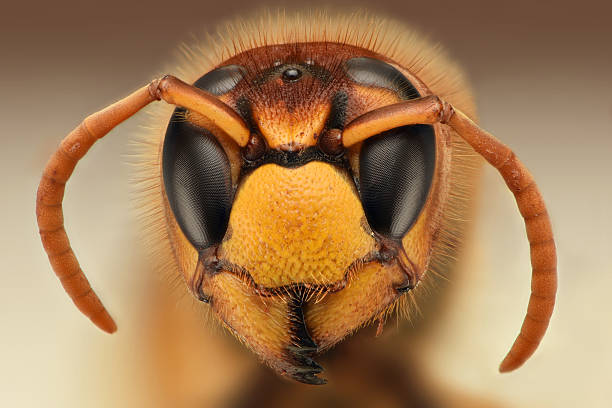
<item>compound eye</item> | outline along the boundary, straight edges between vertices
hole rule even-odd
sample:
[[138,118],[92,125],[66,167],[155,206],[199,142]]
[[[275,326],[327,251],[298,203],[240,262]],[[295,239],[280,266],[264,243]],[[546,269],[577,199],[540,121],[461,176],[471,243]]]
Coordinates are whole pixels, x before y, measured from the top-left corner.
[[367,139],[363,144],[360,154],[360,168],[359,179],[361,199],[368,222],[375,231],[388,238],[399,240],[408,232],[416,220],[425,204],[432,182],[435,165],[435,133],[430,125],[413,125],[396,128]]
[[385,88],[397,93],[401,99],[410,99],[419,97],[420,94],[412,84],[401,72],[391,65],[383,61],[374,58],[364,57],[355,57],[346,61],[344,65],[344,69],[351,80],[361,85]]
[[163,147],[162,164],[164,185],[169,204],[178,223],[184,234],[195,248],[200,251],[212,245],[220,243],[226,233],[232,202],[233,191],[232,187],[229,161],[222,147],[210,132],[195,127],[184,120],[184,110],[178,108],[172,117],[167,129]]
[[219,96],[231,91],[243,78],[245,70],[242,66],[236,65],[227,65],[211,71],[199,78],[193,85],[214,95]]

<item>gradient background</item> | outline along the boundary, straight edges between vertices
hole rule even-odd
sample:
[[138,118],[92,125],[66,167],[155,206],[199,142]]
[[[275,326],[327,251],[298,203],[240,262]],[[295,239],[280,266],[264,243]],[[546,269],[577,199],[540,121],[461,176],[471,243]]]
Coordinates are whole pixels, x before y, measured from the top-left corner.
[[[548,204],[558,243],[560,281],[557,307],[548,333],[534,357],[518,372],[500,376],[496,367],[519,330],[529,295],[529,255],[524,229],[511,196],[494,170],[485,169],[472,247],[466,255],[462,276],[455,282],[452,308],[442,316],[423,349],[427,366],[442,382],[511,407],[608,407],[611,403],[612,329],[609,312],[612,308],[611,234],[612,78],[612,8],[603,1],[560,2],[554,5],[528,1],[494,2],[475,0],[419,2],[377,0],[374,10],[409,23],[444,45],[465,70],[473,86],[483,127],[511,146],[533,172]],[[142,85],[173,62],[175,45],[216,26],[217,22],[257,7],[256,1],[182,1],[174,4],[158,1],[135,5],[115,0],[95,3],[55,1],[53,5],[23,1],[3,5],[0,17],[0,139],[0,173],[4,182],[0,214],[2,275],[0,291],[0,405],[25,407],[122,406],[147,400],[139,353],[145,286],[161,280],[142,267],[136,222],[130,201],[130,168],[125,163],[129,135],[137,131],[142,119],[128,122],[92,149],[68,184],[65,207],[67,229],[85,271],[121,327],[115,336],[104,335],[79,314],[54,277],[38,239],[34,210],[36,188],[44,163],[60,141],[82,118]],[[201,389],[212,394],[238,386],[229,380]],[[210,364],[231,372],[238,369],[219,357]],[[216,335],[211,335],[211,350],[225,347]],[[353,9],[355,1],[322,2]]]

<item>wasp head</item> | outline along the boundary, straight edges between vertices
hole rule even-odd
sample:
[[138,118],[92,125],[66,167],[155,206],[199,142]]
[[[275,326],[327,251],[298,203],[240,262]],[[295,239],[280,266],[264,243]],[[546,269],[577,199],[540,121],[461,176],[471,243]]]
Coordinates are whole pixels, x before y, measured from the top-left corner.
[[530,357],[543,337],[554,308],[556,288],[556,249],[546,206],[532,175],[510,148],[476,125],[470,96],[458,70],[442,56],[399,26],[395,36],[388,36],[388,21],[360,17],[308,19],[299,16],[267,20],[229,32],[217,54],[219,63],[211,69],[198,67],[189,84],[169,75],[158,79],[105,109],[91,115],[66,136],[45,167],[37,195],[37,219],[43,244],[58,278],[79,309],[103,330],[112,333],[118,328],[88,282],[72,250],[63,223],[63,190],[75,167],[97,139],[156,99],[177,106],[157,144],[149,140],[143,177],[148,217],[164,213],[156,226],[168,257],[172,257],[193,295],[209,305],[222,324],[278,372],[302,382],[320,385],[322,368],[312,359],[361,327],[377,319],[380,328],[388,313],[415,292],[420,281],[455,255],[471,195],[478,155],[498,170],[515,199],[530,242],[532,270],[531,298],[520,334],[500,366],[502,373],[516,369]]
[[447,133],[436,138],[433,125],[405,126],[390,130],[346,150],[338,140],[346,124],[356,117],[377,108],[428,94],[428,89],[415,77],[387,58],[359,47],[329,43],[307,43],[261,47],[237,54],[197,80],[194,85],[217,96],[241,116],[252,134],[245,148],[236,144],[207,118],[180,108],[175,109],[164,139],[162,169],[168,208],[167,223],[186,281],[197,298],[210,303],[217,316],[238,337],[278,371],[302,382],[319,383],[321,367],[312,360],[313,355],[330,347],[361,326],[384,315],[404,293],[416,286],[426,270],[442,203],[436,193],[442,183],[435,169],[444,168]]

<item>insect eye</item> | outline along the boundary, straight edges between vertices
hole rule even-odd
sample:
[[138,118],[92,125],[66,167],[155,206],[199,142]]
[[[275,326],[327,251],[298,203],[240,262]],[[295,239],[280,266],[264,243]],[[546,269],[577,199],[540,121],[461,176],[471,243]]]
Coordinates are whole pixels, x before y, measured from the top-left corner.
[[359,178],[361,199],[368,222],[375,231],[388,238],[401,239],[411,228],[425,204],[432,182],[435,163],[435,136],[433,128],[428,125],[411,125],[397,128],[384,132],[365,141],[361,149],[359,164],[360,169]]
[[287,82],[294,82],[300,79],[302,75],[302,71],[294,67],[287,69],[283,71],[282,76],[283,80]]
[[391,65],[383,61],[374,58],[362,57],[357,57],[347,60],[343,66],[349,78],[356,83],[363,85],[385,88],[396,92],[401,99],[409,99],[416,98],[420,96],[418,92],[412,84],[401,72]]
[[197,128],[184,120],[181,116],[182,110],[176,110],[167,129],[163,147],[162,164],[164,186],[170,206],[177,221],[183,232],[194,247],[200,251],[221,241],[226,232],[232,203],[232,187],[229,161],[222,147],[210,132]]
[[227,65],[211,71],[199,78],[193,85],[199,88],[218,96],[231,91],[243,78],[245,69],[241,66],[237,65]]
[[[209,131],[195,127],[184,119],[185,109],[177,108],[174,112],[166,131],[162,155],[162,170],[165,190],[172,211],[182,231],[194,247],[200,251],[221,241],[227,229],[232,202],[233,193],[229,160],[225,152],[217,140]],[[216,95],[222,95],[232,90],[242,79],[245,69],[238,65],[228,65],[213,70],[204,75],[195,82],[194,86]]]

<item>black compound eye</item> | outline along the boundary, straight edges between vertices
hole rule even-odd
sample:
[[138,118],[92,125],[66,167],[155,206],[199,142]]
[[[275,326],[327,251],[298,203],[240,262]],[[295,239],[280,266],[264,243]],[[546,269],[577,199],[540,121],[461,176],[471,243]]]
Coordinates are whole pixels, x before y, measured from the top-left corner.
[[374,58],[362,57],[356,57],[346,61],[344,65],[344,69],[351,80],[362,85],[386,88],[396,92],[401,99],[409,99],[416,98],[420,96],[418,92],[412,84],[401,72],[391,65],[383,61]]
[[[222,147],[210,132],[197,128],[186,121],[184,116],[185,110],[177,107],[172,116],[165,135],[162,157],[162,167],[165,191],[172,211],[182,231],[195,248],[200,251],[212,245],[220,243],[226,233],[232,202],[233,193],[229,161]],[[215,95],[222,95],[232,90],[243,78],[245,69],[237,65],[228,65],[209,72],[198,79],[193,85]]]
[[363,144],[360,155],[360,170],[359,179],[361,199],[368,222],[375,231],[391,239],[399,240],[406,234],[415,222],[425,203],[432,183],[435,165],[435,134],[432,126],[426,125],[414,125],[396,128],[367,139]]
[[[431,125],[413,125],[393,129],[367,139],[363,144],[360,154],[360,194],[365,213],[370,226],[378,233],[391,239],[400,240],[410,229],[416,220],[425,204],[432,183],[435,166],[435,133]],[[421,95],[412,84],[401,72],[391,65],[379,59],[364,57],[357,57],[347,60],[344,64],[345,71],[351,80],[361,85],[385,88],[395,92],[402,100],[417,98]]]
[[173,213],[182,231],[195,248],[200,251],[210,246],[221,242],[226,232],[232,203],[233,191],[232,187],[229,160],[216,138],[210,132],[197,128],[184,120],[183,109],[176,109],[167,129],[163,147],[162,160],[163,177],[166,194]]
[[243,78],[245,69],[238,65],[227,65],[211,71],[198,79],[193,85],[199,88],[209,92],[215,95],[222,95],[232,90]]

